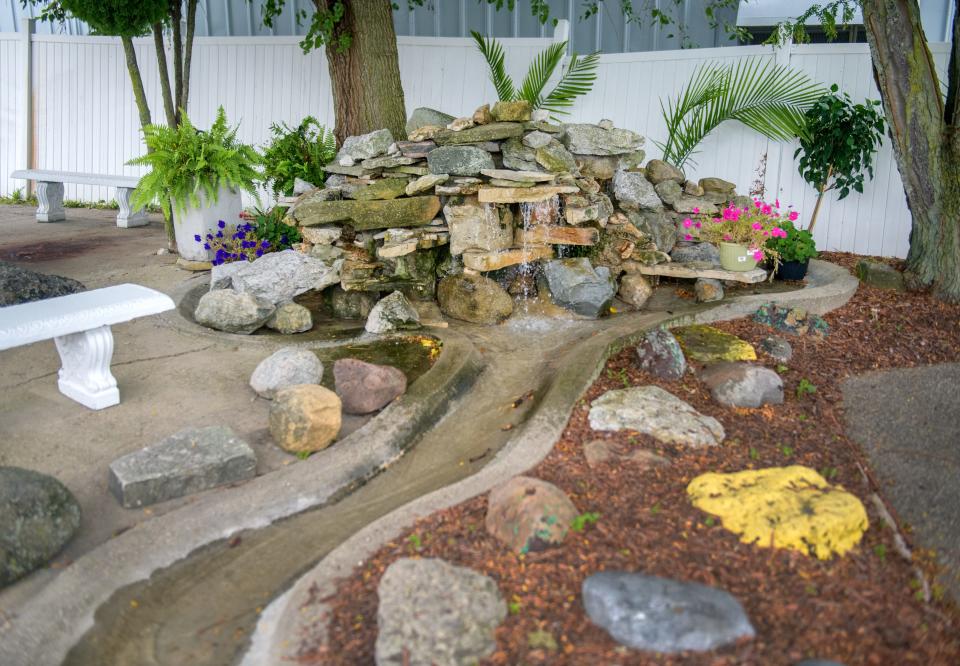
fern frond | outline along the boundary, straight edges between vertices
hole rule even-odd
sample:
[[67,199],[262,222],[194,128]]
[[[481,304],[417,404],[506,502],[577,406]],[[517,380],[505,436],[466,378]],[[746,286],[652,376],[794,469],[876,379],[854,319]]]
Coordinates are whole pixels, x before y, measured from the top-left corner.
[[518,98],[529,101],[533,109],[539,109],[543,102],[543,90],[546,85],[563,59],[566,51],[567,41],[552,44],[536,56],[530,66],[517,94]]
[[484,57],[490,70],[490,78],[497,92],[499,100],[506,101],[514,101],[517,97],[517,93],[512,79],[506,71],[504,62],[505,56],[502,45],[494,38],[486,39],[475,31],[471,31],[471,35],[476,43],[478,49]]
[[590,92],[597,78],[596,71],[599,65],[600,52],[596,52],[581,58],[576,54],[572,54],[569,64],[558,83],[541,103],[540,107],[557,114],[568,114],[567,109],[573,105],[576,98]]

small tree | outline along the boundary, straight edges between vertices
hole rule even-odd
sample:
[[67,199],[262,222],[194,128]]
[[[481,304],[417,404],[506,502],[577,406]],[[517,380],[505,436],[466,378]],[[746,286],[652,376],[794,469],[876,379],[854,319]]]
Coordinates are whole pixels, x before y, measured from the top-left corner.
[[800,137],[800,146],[795,152],[794,157],[800,156],[799,173],[804,179],[818,190],[818,197],[807,229],[812,232],[825,194],[828,190],[839,190],[838,200],[842,200],[853,190],[863,193],[864,171],[873,179],[873,157],[882,140],[885,124],[879,111],[880,101],[866,100],[864,104],[854,104],[846,93],[838,94],[838,86],[833,84],[829,93],[821,97],[805,114],[805,128]]

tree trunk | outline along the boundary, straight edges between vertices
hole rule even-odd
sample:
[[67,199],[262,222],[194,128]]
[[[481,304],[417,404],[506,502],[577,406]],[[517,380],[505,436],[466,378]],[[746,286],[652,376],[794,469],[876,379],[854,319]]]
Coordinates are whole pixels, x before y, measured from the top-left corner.
[[832,173],[832,164],[829,168],[825,179],[818,189],[818,196],[807,230],[812,234],[825,193],[828,187],[828,183]]
[[[334,39],[328,40],[326,53],[332,86],[336,123],[334,132],[340,145],[346,137],[366,133],[383,128],[388,128],[396,139],[405,138],[406,113],[398,63],[398,54],[390,0],[350,0],[345,3],[345,16],[336,24]],[[350,35],[352,41],[346,49],[339,50],[337,37],[344,34]],[[327,11],[331,0],[314,0],[318,11]]]
[[185,52],[183,64],[183,80],[182,95],[177,105],[186,113],[188,105],[193,44],[195,33],[196,16],[198,0],[188,0]]
[[146,97],[141,74],[138,63],[136,54],[131,37],[127,36],[122,36],[121,40],[125,55],[128,72],[131,82],[134,96],[139,115],[140,124],[142,128],[151,123],[151,116],[149,106]]
[[183,82],[183,59],[181,26],[182,10],[181,0],[170,0],[170,17],[172,32],[174,83],[173,91],[174,115],[175,122],[179,124],[180,119]]
[[[943,300],[960,301],[960,151],[954,126],[945,121],[945,110],[935,66],[921,26],[919,6],[916,0],[863,0],[863,16],[872,56],[873,67],[893,141],[893,148],[912,216],[912,224],[906,274],[909,285],[914,288],[932,287],[935,295]],[[951,76],[948,98],[955,104],[957,80]],[[954,71],[959,43],[954,39],[950,71]]]
[[172,128],[177,126],[176,118],[171,89],[162,32],[163,28],[161,23],[155,23],[152,28],[159,72],[160,85],[167,125]]

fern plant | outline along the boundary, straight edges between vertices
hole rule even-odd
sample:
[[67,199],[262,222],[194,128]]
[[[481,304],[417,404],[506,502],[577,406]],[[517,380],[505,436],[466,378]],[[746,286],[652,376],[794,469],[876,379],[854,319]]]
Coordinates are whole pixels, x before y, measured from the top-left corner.
[[149,124],[142,129],[148,153],[132,160],[127,164],[150,167],[150,171],[141,178],[131,200],[135,207],[145,206],[157,199],[166,217],[171,215],[171,202],[176,212],[185,212],[188,207],[199,207],[201,193],[208,202],[216,202],[220,186],[247,192],[256,197],[255,182],[261,178],[257,168],[261,162],[261,157],[253,147],[236,141],[236,128],[229,127],[224,110],[220,106],[214,123],[208,131],[196,129],[184,111],[179,127]]
[[554,114],[567,115],[577,98],[590,92],[597,77],[600,53],[596,52],[583,57],[572,54],[568,65],[554,88],[544,95],[544,89],[566,54],[567,41],[552,44],[534,58],[521,85],[518,89],[505,69],[505,55],[502,45],[494,38],[485,38],[475,31],[470,32],[489,68],[491,80],[501,101],[527,100],[533,109],[545,109]]
[[297,127],[292,128],[284,123],[279,124],[275,123],[270,126],[272,140],[264,147],[263,158],[263,174],[265,182],[269,182],[274,196],[291,195],[297,178],[318,186],[322,184],[326,176],[324,167],[332,161],[336,154],[336,140],[332,130],[328,130],[312,116],[306,116]]
[[757,58],[747,58],[728,65],[707,64],[697,68],[687,85],[678,96],[660,104],[667,131],[667,141],[655,143],[663,150],[663,160],[680,167],[688,162],[700,143],[708,134],[725,121],[737,120],[772,140],[788,140],[801,136],[804,130],[804,114],[823,94],[824,88],[801,72]]

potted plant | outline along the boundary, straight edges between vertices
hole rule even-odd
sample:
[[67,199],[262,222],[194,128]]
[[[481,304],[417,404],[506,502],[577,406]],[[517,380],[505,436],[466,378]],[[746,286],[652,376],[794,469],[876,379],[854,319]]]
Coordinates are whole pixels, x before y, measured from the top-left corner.
[[818,255],[812,235],[809,230],[797,229],[790,220],[782,220],[779,226],[786,233],[785,237],[780,235],[767,241],[766,246],[779,254],[780,262],[774,277],[784,280],[801,280],[805,277],[810,259]]
[[260,178],[257,168],[261,161],[259,154],[250,146],[237,142],[236,129],[228,126],[224,110],[221,106],[209,131],[197,130],[184,112],[179,126],[148,125],[142,130],[148,153],[131,161],[131,165],[147,165],[151,170],[142,177],[132,197],[133,206],[143,206],[157,200],[166,216],[173,214],[177,247],[182,258],[193,261],[209,262],[210,255],[202,240],[208,233],[216,231],[218,220],[236,220],[242,209],[240,194],[242,190],[256,196],[254,182]]
[[[767,240],[787,236],[782,226],[785,221],[779,210],[779,200],[772,205],[755,199],[754,205],[741,208],[730,203],[716,218],[703,216],[696,220],[688,218],[681,223],[685,231],[684,240],[695,240],[696,235],[702,240],[718,245],[721,267],[729,271],[741,272],[753,270],[760,261],[771,260],[775,271],[779,263],[779,255],[776,249],[767,245]],[[790,212],[787,217],[795,217],[796,213]],[[695,214],[700,211],[694,209]]]

